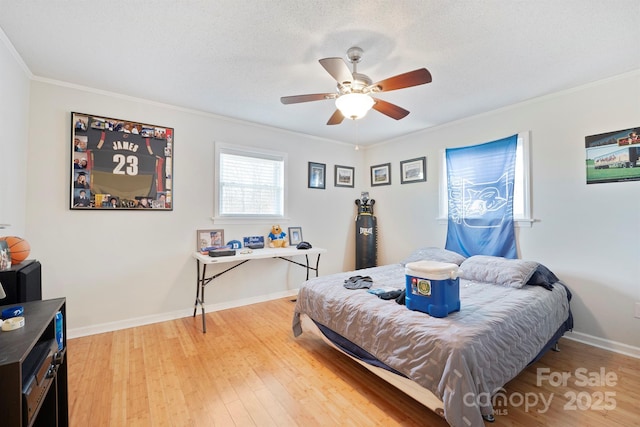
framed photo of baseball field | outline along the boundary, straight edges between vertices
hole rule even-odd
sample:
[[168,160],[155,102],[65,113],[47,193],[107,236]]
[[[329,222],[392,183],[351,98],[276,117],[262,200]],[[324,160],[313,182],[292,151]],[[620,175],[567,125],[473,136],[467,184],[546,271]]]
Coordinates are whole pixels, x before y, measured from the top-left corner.
[[631,128],[592,135],[585,137],[586,159],[586,184],[630,181],[640,181],[640,126]]
[[126,210],[152,210],[169,211],[173,210],[173,158],[174,128],[83,113],[71,112],[70,166],[70,209],[75,210],[101,210],[105,209]]

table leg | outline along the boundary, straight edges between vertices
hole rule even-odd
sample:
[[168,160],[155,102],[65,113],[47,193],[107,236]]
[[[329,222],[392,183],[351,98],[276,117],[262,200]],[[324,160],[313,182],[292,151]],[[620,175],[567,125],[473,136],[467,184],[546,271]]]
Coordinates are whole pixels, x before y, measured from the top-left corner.
[[197,316],[196,315],[200,293],[200,261],[196,259],[196,267],[197,271],[196,278],[196,295],[194,304],[194,308],[193,317]]
[[[309,280],[309,267],[310,269],[309,263],[309,259],[307,254],[305,254],[306,264],[306,280]],[[317,275],[317,272],[316,273]]]
[[200,304],[202,313],[203,333],[206,333],[205,301],[205,288],[207,284],[222,275],[232,270],[249,261],[248,259],[242,261],[235,265],[226,269],[221,272],[211,276],[212,277],[206,277],[206,270],[207,264],[202,262],[202,272],[200,275],[200,261],[196,259],[197,263],[198,274],[197,283],[197,291],[193,317],[195,317],[197,310],[197,305]]
[[194,305],[194,310],[193,317],[196,316],[198,304],[200,304],[202,315],[203,333],[206,333],[206,325],[205,308],[204,304],[205,300],[204,291],[205,293],[206,275],[206,264],[202,264],[202,275],[200,275],[200,261],[196,259],[197,263],[197,270],[196,293],[196,297]]
[[317,254],[316,263],[315,268],[310,266],[309,263],[309,259],[307,254],[305,254],[306,262],[306,280],[309,280],[309,270],[314,270],[315,272],[316,277],[318,277],[318,271],[320,256],[322,254]]
[[317,256],[315,269],[316,277],[318,277],[318,272],[320,256],[322,254],[318,253]]
[[205,289],[206,267],[206,263],[203,267],[201,286],[201,299],[200,301],[201,305],[202,319],[203,329],[203,333],[206,333],[206,325],[205,304]]

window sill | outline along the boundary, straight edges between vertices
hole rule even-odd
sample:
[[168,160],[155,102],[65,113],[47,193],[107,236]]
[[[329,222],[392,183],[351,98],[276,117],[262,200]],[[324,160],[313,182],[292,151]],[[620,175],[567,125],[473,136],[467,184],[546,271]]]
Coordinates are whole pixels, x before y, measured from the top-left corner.
[[227,225],[234,225],[257,224],[275,224],[273,223],[281,224],[288,223],[291,219],[288,217],[283,217],[279,216],[267,217],[260,216],[260,217],[251,216],[235,217],[221,217],[211,217],[212,221],[216,224]]

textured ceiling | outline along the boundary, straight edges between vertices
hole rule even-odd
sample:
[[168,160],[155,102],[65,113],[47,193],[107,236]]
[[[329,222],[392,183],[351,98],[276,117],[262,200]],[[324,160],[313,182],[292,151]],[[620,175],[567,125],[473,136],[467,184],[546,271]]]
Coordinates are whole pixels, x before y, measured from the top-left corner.
[[[103,90],[360,145],[371,144],[550,93],[640,69],[640,0],[502,0],[300,1],[218,0],[214,1],[162,0],[0,0],[0,27],[35,78],[50,79]],[[319,58],[345,56],[347,49],[355,44],[365,50],[357,70],[376,81],[425,66],[432,73],[433,83],[381,94],[377,97],[396,104],[412,112],[399,122],[374,111],[359,121],[346,120],[336,127],[325,124],[336,108],[331,100],[289,105],[280,104],[280,96],[335,91],[335,82],[318,62]]]

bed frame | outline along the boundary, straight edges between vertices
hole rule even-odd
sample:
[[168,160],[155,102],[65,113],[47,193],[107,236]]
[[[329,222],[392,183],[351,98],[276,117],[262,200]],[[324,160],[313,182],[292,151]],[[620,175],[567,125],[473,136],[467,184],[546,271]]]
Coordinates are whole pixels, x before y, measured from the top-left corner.
[[[359,364],[377,376],[400,390],[431,410],[444,419],[444,415],[443,402],[428,389],[423,387],[406,377],[394,373],[386,369],[372,365],[355,357],[344,351],[340,347],[335,345],[330,339],[326,337],[313,320],[307,315],[301,312],[300,320],[303,332],[308,332],[318,337],[328,345]],[[551,350],[556,352],[560,351],[558,344],[559,339],[563,333],[559,330],[535,359],[530,363],[535,363],[546,351]],[[494,422],[496,418],[492,415],[482,415],[483,419],[488,422]]]
[[325,336],[310,317],[303,313],[300,317],[302,328],[304,332],[309,332],[321,338],[326,344],[342,353],[385,381],[389,383],[430,409],[440,416],[444,419],[444,415],[443,402],[439,399],[429,390],[421,386],[408,378],[393,373],[383,368],[371,365],[356,358],[343,351]]

